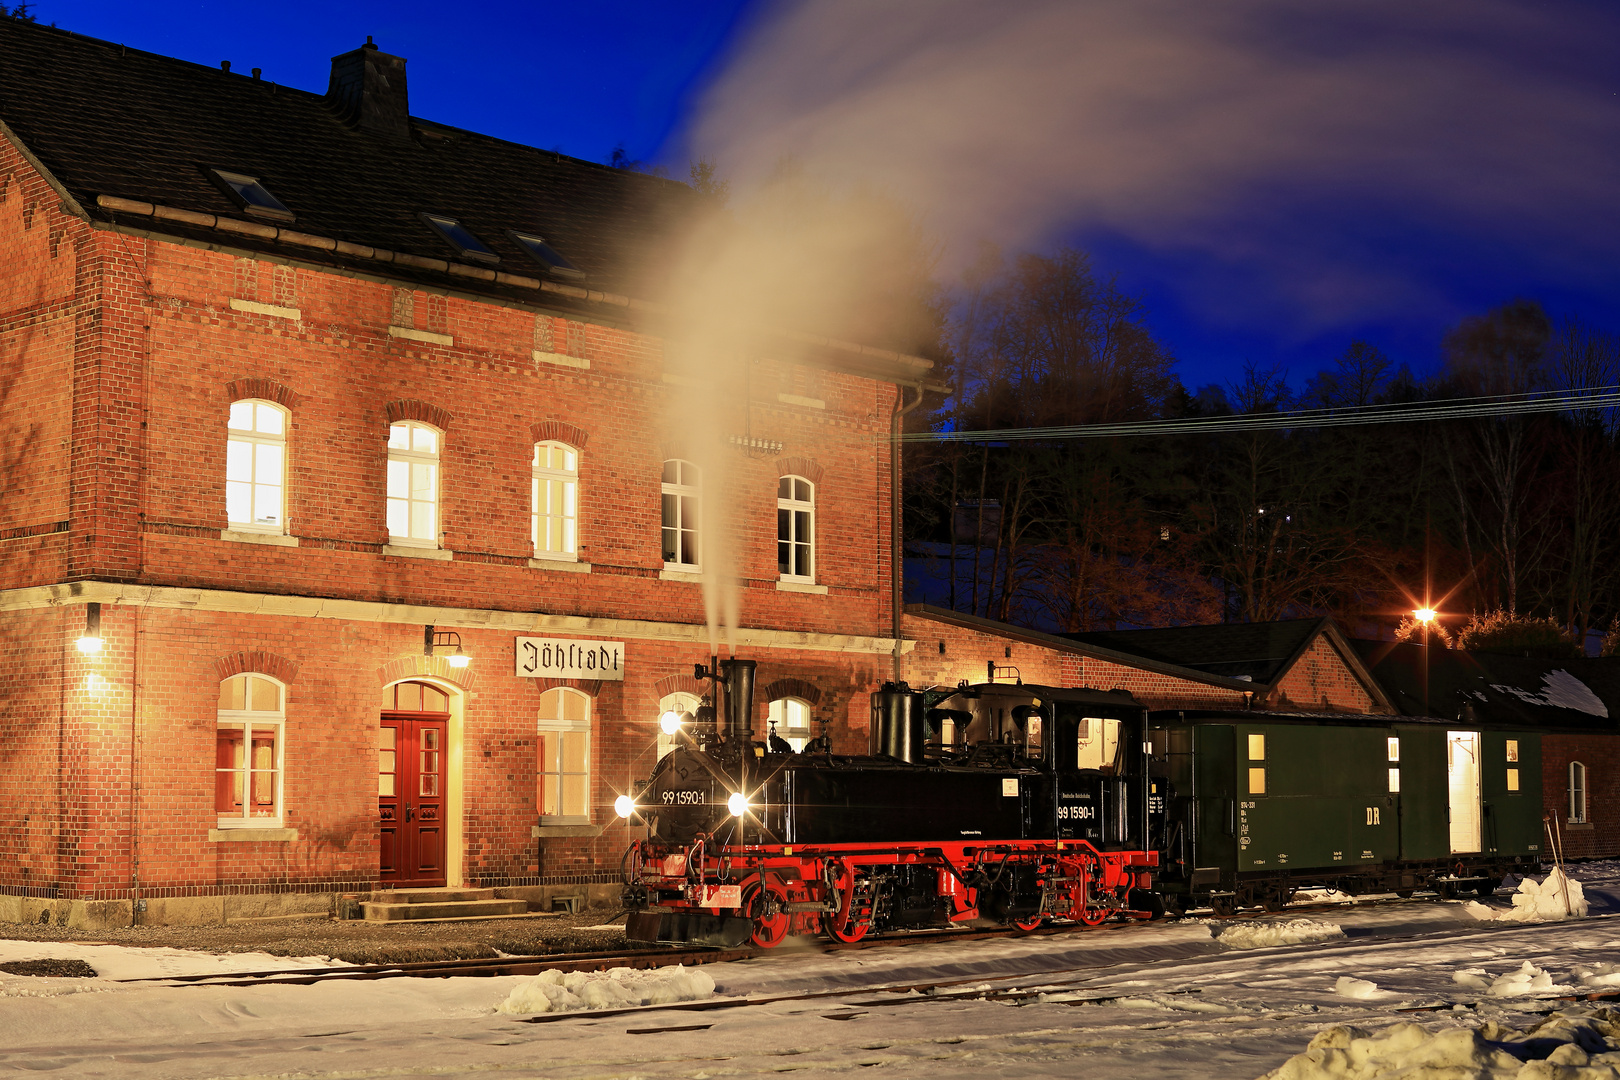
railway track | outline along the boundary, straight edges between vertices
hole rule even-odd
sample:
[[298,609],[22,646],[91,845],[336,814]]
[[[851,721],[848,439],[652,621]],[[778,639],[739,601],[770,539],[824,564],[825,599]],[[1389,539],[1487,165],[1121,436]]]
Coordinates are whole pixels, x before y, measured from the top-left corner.
[[[336,981],[368,981],[392,978],[492,977],[534,975],[544,971],[591,972],[617,967],[640,969],[725,962],[778,953],[781,949],[729,948],[617,950],[456,960],[374,964],[139,978],[119,981],[134,983],[165,983],[189,986],[242,987],[270,985],[305,985]],[[903,932],[846,943],[804,938],[797,947],[832,952],[1004,938],[1048,937],[1077,933],[1120,932],[1142,924],[1119,921],[1090,927],[1080,923],[1051,925],[1028,931],[996,927]],[[1430,901],[1380,898],[1354,901],[1328,901],[1291,905],[1282,912],[1244,911],[1220,921],[1243,921],[1277,914],[1302,915],[1384,904],[1426,903]]]

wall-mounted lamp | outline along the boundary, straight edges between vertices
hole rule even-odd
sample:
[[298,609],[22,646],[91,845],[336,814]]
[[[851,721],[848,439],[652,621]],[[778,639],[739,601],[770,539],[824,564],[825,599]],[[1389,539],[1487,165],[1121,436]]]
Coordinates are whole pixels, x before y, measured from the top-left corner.
[[436,631],[433,625],[426,625],[424,629],[424,656],[433,657],[437,647],[449,648],[453,645],[455,651],[446,657],[448,665],[455,668],[466,668],[470,662],[470,657],[464,653],[460,636],[456,631]]
[[86,605],[86,622],[84,634],[77,639],[76,645],[80,652],[89,655],[99,653],[102,647],[101,624],[101,603],[91,602]]

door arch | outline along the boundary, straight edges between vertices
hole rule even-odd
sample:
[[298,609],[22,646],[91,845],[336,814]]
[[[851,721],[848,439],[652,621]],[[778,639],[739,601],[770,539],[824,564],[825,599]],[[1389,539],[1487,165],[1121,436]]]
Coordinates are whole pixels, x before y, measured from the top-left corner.
[[424,888],[461,884],[461,758],[462,696],[456,686],[422,677],[389,684],[381,693],[377,764],[378,776],[379,882],[387,886]]

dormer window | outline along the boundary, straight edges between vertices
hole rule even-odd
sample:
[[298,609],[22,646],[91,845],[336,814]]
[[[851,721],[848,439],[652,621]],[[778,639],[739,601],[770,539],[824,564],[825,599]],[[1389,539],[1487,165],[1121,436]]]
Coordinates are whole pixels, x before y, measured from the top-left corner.
[[521,247],[552,276],[575,279],[585,277],[584,273],[547,243],[539,236],[508,230],[508,236]]
[[295,221],[295,215],[262,185],[259,179],[249,175],[212,168],[209,173],[223,191],[243,210],[252,216],[287,222]]
[[500,257],[467,229],[456,219],[444,216],[424,213],[421,218],[430,225],[440,237],[456,249],[459,255],[464,258],[487,263],[497,263]]

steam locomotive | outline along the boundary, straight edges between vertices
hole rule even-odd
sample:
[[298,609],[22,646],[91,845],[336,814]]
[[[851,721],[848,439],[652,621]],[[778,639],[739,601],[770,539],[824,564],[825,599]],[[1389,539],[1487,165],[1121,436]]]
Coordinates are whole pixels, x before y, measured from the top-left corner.
[[[730,658],[695,670],[712,688],[696,713],[662,718],[677,744],[615,809],[649,834],[626,851],[623,870],[628,937],[634,941],[772,947],[790,936],[822,933],[844,943],[885,931],[942,927],[980,919],[1030,930],[1051,919],[1096,924],[1110,918],[1147,920],[1202,904],[1226,915],[1247,904],[1280,907],[1301,887],[1489,892],[1506,874],[1539,868],[1539,741],[1532,732],[1457,732],[1390,718],[1151,713],[1129,694],[998,681],[993,663],[983,683],[917,690],[892,682],[873,694],[868,754],[831,754],[825,733],[797,752],[773,733],[758,743],[752,730],[754,661]],[[1458,781],[1437,740],[1523,762],[1523,769],[1475,769],[1480,787],[1472,850],[1467,829],[1437,832],[1433,787],[1443,803]]]

